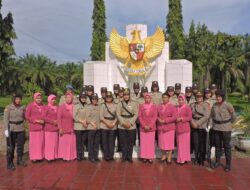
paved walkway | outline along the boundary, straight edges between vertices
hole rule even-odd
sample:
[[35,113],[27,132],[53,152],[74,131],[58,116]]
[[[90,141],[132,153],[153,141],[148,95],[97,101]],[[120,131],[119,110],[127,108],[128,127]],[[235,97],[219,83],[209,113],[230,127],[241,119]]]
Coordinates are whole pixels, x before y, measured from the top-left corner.
[[49,190],[56,189],[60,190],[67,189],[76,189],[74,190],[86,189],[131,190],[135,189],[144,190],[213,190],[250,190],[250,158],[244,158],[242,159],[238,158],[233,160],[233,170],[229,173],[225,173],[222,167],[214,171],[205,167],[194,166],[191,164],[180,166],[174,163],[171,165],[161,164],[156,161],[153,165],[145,164],[135,160],[133,164],[127,163],[122,163],[118,160],[111,163],[103,161],[97,164],[93,164],[88,161],[77,162],[77,161],[68,162],[58,161],[49,164],[45,162],[34,164],[29,162],[27,168],[19,168],[15,171],[6,171],[5,156],[0,156],[0,190],[23,190],[34,189]]

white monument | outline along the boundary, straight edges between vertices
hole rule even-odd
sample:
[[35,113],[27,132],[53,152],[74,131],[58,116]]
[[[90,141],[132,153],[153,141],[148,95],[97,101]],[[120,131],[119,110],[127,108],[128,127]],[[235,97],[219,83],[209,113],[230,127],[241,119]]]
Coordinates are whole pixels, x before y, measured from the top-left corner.
[[[84,84],[89,85],[94,85],[95,91],[96,93],[100,94],[100,87],[106,87],[112,91],[113,89],[113,85],[117,83],[124,87],[132,87],[133,82],[139,82],[143,85],[147,86],[150,91],[152,81],[158,81],[160,89],[160,91],[164,92],[168,86],[174,86],[175,83],[182,83],[182,92],[184,92],[186,86],[192,86],[192,63],[189,61],[184,59],[176,60],[169,60],[169,43],[165,42],[164,46],[160,55],[155,58],[151,63],[150,61],[151,67],[146,76],[143,76],[143,81],[141,76],[129,76],[124,70],[123,63],[114,55],[110,47],[110,42],[106,42],[106,61],[89,61],[84,63]],[[126,26],[126,35],[127,39],[132,40],[132,32],[135,30],[140,30],[140,35],[142,39],[148,38],[147,31],[147,25],[139,24],[132,24]]]

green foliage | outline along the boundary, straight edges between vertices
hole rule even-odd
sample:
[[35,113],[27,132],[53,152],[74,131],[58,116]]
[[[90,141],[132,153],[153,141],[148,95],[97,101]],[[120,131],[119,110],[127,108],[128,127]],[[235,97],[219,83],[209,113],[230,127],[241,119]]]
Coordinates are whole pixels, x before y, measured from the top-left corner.
[[170,57],[173,59],[183,59],[184,57],[184,52],[185,40],[184,35],[183,22],[182,9],[181,0],[169,0],[169,12],[167,16],[167,23],[166,27],[167,37],[165,37],[169,40],[170,44]]
[[92,29],[93,27],[92,38],[91,55],[91,59],[94,61],[101,61],[105,60],[105,44],[107,39],[106,32],[106,24],[105,7],[104,0],[94,0],[94,6],[92,18],[93,22]]

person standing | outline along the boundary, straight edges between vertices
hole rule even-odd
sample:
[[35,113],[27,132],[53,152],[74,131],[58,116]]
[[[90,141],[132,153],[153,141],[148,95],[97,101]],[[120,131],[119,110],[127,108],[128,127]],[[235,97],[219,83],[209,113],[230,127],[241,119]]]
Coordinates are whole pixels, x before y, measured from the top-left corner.
[[123,101],[123,95],[124,89],[125,88],[121,87],[119,89],[119,102]]
[[116,114],[117,104],[114,104],[113,101],[113,97],[112,92],[108,91],[107,94],[106,98],[105,103],[101,105],[100,112],[100,118],[101,124],[100,122],[101,136],[101,141],[103,149],[104,160],[109,161],[113,161],[114,159],[115,140],[117,127],[117,118]]
[[[74,90],[72,85],[71,84],[67,84],[69,85],[66,85],[66,94],[69,93],[71,93],[73,96],[73,104],[78,104],[78,101],[77,96],[74,95]],[[61,105],[65,103],[65,95],[61,96],[61,97],[59,101],[59,105]]]
[[118,104],[120,101],[119,93],[120,87],[120,85],[118,84],[114,84],[113,87],[113,99],[114,103]]
[[186,99],[185,100],[185,95],[181,94],[180,94],[178,98],[179,106],[178,104],[177,111],[176,128],[177,136],[176,134],[178,151],[177,159],[177,163],[181,164],[181,165],[188,162],[189,161],[191,161],[190,150],[190,122],[192,118],[192,112],[190,106],[189,106],[185,103]]
[[185,95],[187,102],[188,105],[190,105],[196,101],[195,98],[194,96],[193,98],[192,91],[192,87],[186,87],[185,90]]
[[152,98],[148,92],[144,96],[145,103],[140,105],[139,108],[139,113],[138,115],[140,123],[140,136],[141,140],[140,145],[140,158],[144,160],[143,161],[145,164],[146,162],[153,163],[153,159],[155,158],[155,133],[156,129],[157,111],[157,107],[156,105],[152,103]]
[[26,164],[23,160],[23,155],[25,139],[24,123],[25,119],[25,106],[22,106],[22,96],[19,94],[14,94],[12,98],[12,104],[11,104],[7,106],[6,107],[4,111],[4,117],[3,124],[5,129],[5,133],[7,145],[7,169],[11,170],[15,170],[15,166],[13,162],[15,149],[16,145],[17,147],[16,151],[17,153],[17,165],[20,166],[26,166]]
[[98,96],[95,92],[94,95],[92,97],[92,104],[88,106],[86,112],[88,136],[88,157],[89,161],[93,163],[98,162],[100,161],[98,157],[100,142],[100,105],[98,105]]
[[86,159],[84,155],[84,149],[87,143],[87,137],[88,135],[86,117],[86,112],[87,102],[86,104],[87,98],[87,93],[85,92],[81,92],[81,93],[79,96],[79,101],[80,103],[76,105],[75,104],[73,108],[74,126],[74,130],[76,137],[76,143],[77,157],[77,161],[87,160]]
[[100,105],[105,103],[106,96],[107,92],[107,88],[105,87],[101,87],[101,98],[99,98],[98,102]]
[[216,93],[217,89],[217,85],[215,84],[211,84],[210,86],[211,96],[211,100],[213,103],[213,105],[216,101],[217,103]]
[[181,93],[181,83],[176,83],[175,85],[175,89],[174,93],[177,99],[178,99],[178,97]]
[[204,166],[204,164],[206,153],[206,140],[207,136],[206,134],[206,130],[208,123],[210,112],[208,108],[208,104],[204,102],[203,101],[203,95],[201,92],[197,92],[196,95],[196,102],[192,104],[191,103],[192,115],[191,127],[193,128],[193,132],[191,138],[193,138],[195,155],[194,164],[196,165],[198,164]]
[[224,169],[228,173],[231,169],[231,144],[230,146],[231,138],[232,124],[236,119],[236,114],[234,109],[232,105],[229,103],[225,101],[225,94],[224,90],[217,90],[216,93],[216,97],[217,101],[213,106],[211,111],[210,120],[210,124],[212,127],[214,131],[215,145],[215,157],[216,157],[214,165],[212,165],[212,168],[216,168],[220,166],[220,158],[222,154],[222,143],[225,151],[226,165]]
[[25,113],[25,117],[29,124],[29,155],[31,161],[32,159],[33,163],[35,163],[44,159],[44,121],[42,115],[42,114],[44,107],[42,103],[42,97],[41,93],[37,92],[36,92],[33,97],[34,101],[28,105]]
[[86,89],[87,95],[87,100],[86,101],[87,105],[91,105],[92,103],[92,97],[94,94],[94,86],[92,85],[88,85]]
[[162,152],[162,156],[160,162],[162,163],[167,162],[167,164],[171,164],[172,160],[172,151],[174,150],[175,146],[175,127],[176,129],[175,123],[177,116],[177,114],[176,107],[170,102],[169,95],[165,93],[162,96],[163,103],[162,104],[158,106],[158,113],[157,126],[158,132],[159,148],[160,148]]
[[136,134],[136,122],[138,115],[138,108],[137,104],[133,101],[130,100],[130,91],[127,87],[124,91],[124,101],[120,102],[117,107],[117,117],[120,125],[118,126],[118,130],[121,143],[122,155],[122,162],[129,161],[127,162],[133,163],[132,157],[133,151],[133,146],[135,142]]
[[58,154],[58,158],[60,158],[64,160],[65,161],[70,161],[76,159],[77,155],[76,154],[76,137],[74,132],[73,113],[73,96],[70,92],[65,95],[65,103],[60,106],[59,106],[58,110],[57,119],[59,131],[59,141]]
[[175,106],[179,105],[178,104],[178,99],[174,92],[174,87],[172,86],[168,86],[166,92],[169,97],[169,99],[170,103],[174,105]]
[[160,104],[162,100],[161,98],[162,96],[162,92],[159,91],[159,86],[158,81],[153,81],[152,84],[151,89],[151,93],[150,93],[152,98],[152,102],[156,105],[159,105]]
[[52,94],[48,96],[48,105],[46,106],[44,106],[43,113],[42,117],[45,123],[44,130],[45,143],[44,144],[44,156],[45,158],[48,162],[49,163],[54,160],[58,158],[58,145],[59,137],[58,130],[57,115],[57,111],[58,107],[56,105],[56,96]]

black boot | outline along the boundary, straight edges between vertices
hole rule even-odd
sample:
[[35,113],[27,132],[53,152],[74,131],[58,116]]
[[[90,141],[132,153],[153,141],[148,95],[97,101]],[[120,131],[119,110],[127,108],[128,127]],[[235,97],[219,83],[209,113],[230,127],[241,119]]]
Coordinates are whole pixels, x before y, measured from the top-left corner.
[[21,166],[25,167],[28,165],[23,161],[22,156],[18,156],[17,161],[17,166]]
[[226,159],[226,166],[224,170],[226,172],[230,172],[231,170],[231,160],[230,159]]
[[7,169],[10,170],[15,170],[16,169],[14,164],[13,161],[9,160],[7,162]]

